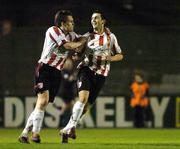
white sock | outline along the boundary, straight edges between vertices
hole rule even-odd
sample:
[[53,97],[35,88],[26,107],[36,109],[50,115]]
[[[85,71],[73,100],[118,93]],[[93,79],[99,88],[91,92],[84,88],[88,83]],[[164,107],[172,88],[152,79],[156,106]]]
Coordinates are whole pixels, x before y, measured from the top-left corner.
[[28,118],[26,125],[22,133],[24,136],[27,136],[30,129],[33,125],[33,121],[34,111],[33,111]]
[[85,104],[79,101],[78,101],[74,104],[72,112],[72,115],[68,123],[64,129],[62,130],[67,130],[72,127],[75,126],[75,128],[77,124],[80,118],[80,117],[82,114]]
[[39,109],[35,109],[34,112],[33,123],[33,127],[32,132],[39,133],[41,129],[44,116],[44,111],[43,111]]

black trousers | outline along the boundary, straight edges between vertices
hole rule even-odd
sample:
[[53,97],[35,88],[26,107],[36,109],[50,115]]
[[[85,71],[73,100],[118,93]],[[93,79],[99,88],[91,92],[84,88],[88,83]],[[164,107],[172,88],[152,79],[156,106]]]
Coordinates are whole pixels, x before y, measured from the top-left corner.
[[135,108],[134,106],[134,127],[138,128],[142,128],[145,127],[146,112],[146,109],[145,108],[140,106],[136,106]]

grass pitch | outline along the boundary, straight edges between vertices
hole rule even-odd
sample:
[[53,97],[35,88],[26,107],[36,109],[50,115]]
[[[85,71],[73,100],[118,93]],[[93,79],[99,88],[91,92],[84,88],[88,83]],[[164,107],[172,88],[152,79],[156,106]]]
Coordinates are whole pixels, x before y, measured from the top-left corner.
[[31,144],[20,144],[17,139],[21,131],[20,129],[0,129],[0,149],[56,149],[110,149],[180,149],[180,129],[77,129],[77,140],[69,140],[69,144],[61,144],[60,139],[58,135],[58,130],[52,129],[43,129],[41,133],[42,144],[29,143]]

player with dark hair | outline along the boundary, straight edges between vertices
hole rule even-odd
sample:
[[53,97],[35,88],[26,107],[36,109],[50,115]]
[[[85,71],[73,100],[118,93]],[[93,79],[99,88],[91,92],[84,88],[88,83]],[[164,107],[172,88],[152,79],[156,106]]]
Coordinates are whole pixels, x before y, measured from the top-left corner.
[[32,141],[38,143],[40,143],[40,131],[41,129],[44,116],[44,112],[49,102],[53,102],[55,97],[56,96],[59,89],[60,84],[61,80],[61,71],[66,60],[68,56],[69,51],[74,51],[74,49],[78,50],[78,47],[82,46],[86,41],[85,37],[78,40],[80,41],[75,42],[71,42],[75,39],[78,38],[77,34],[73,32],[74,28],[74,22],[73,17],[71,12],[66,10],[61,10],[56,13],[54,22],[55,26],[50,27],[46,32],[43,50],[35,72],[35,84],[34,88],[37,95],[37,100],[36,105],[34,110],[30,115],[28,119],[25,127],[18,140],[22,143],[29,143],[28,134],[28,132],[32,130]]
[[116,37],[113,33],[107,33],[105,29],[105,23],[106,21],[103,16],[101,12],[96,11],[92,15],[91,19],[91,23],[93,30],[93,31],[86,34],[87,38],[87,44],[85,48],[85,57],[78,67],[79,67],[78,79],[77,83],[79,95],[79,100],[74,104],[71,117],[66,127],[61,130],[60,133],[62,136],[62,143],[68,143],[68,137],[71,138],[75,139],[76,138],[75,129],[79,120],[84,113],[86,113],[87,110],[89,106],[87,105],[92,105],[95,101],[97,97],[105,82],[106,77],[107,77],[110,70],[110,62],[117,61],[119,61],[123,59],[123,55],[121,53],[121,49],[119,45],[118,44]]

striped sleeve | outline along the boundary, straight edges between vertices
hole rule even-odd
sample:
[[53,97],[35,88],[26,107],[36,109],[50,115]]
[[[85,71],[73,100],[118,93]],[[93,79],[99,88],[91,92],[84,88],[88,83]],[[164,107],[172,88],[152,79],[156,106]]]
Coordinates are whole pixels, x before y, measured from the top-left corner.
[[111,52],[113,55],[118,54],[120,54],[122,52],[117,40],[116,36],[113,34],[111,34],[112,45]]
[[83,36],[74,32],[75,38],[77,39]]
[[49,31],[49,36],[51,40],[55,43],[58,48],[59,48],[64,44],[68,41],[67,40],[64,33],[58,28],[58,27],[54,26],[50,28]]
[[81,37],[83,36],[74,32],[70,32],[69,34],[70,38],[70,41],[76,41]]
[[85,37],[86,38],[90,37],[91,34],[88,32],[82,35],[81,36],[81,37]]

